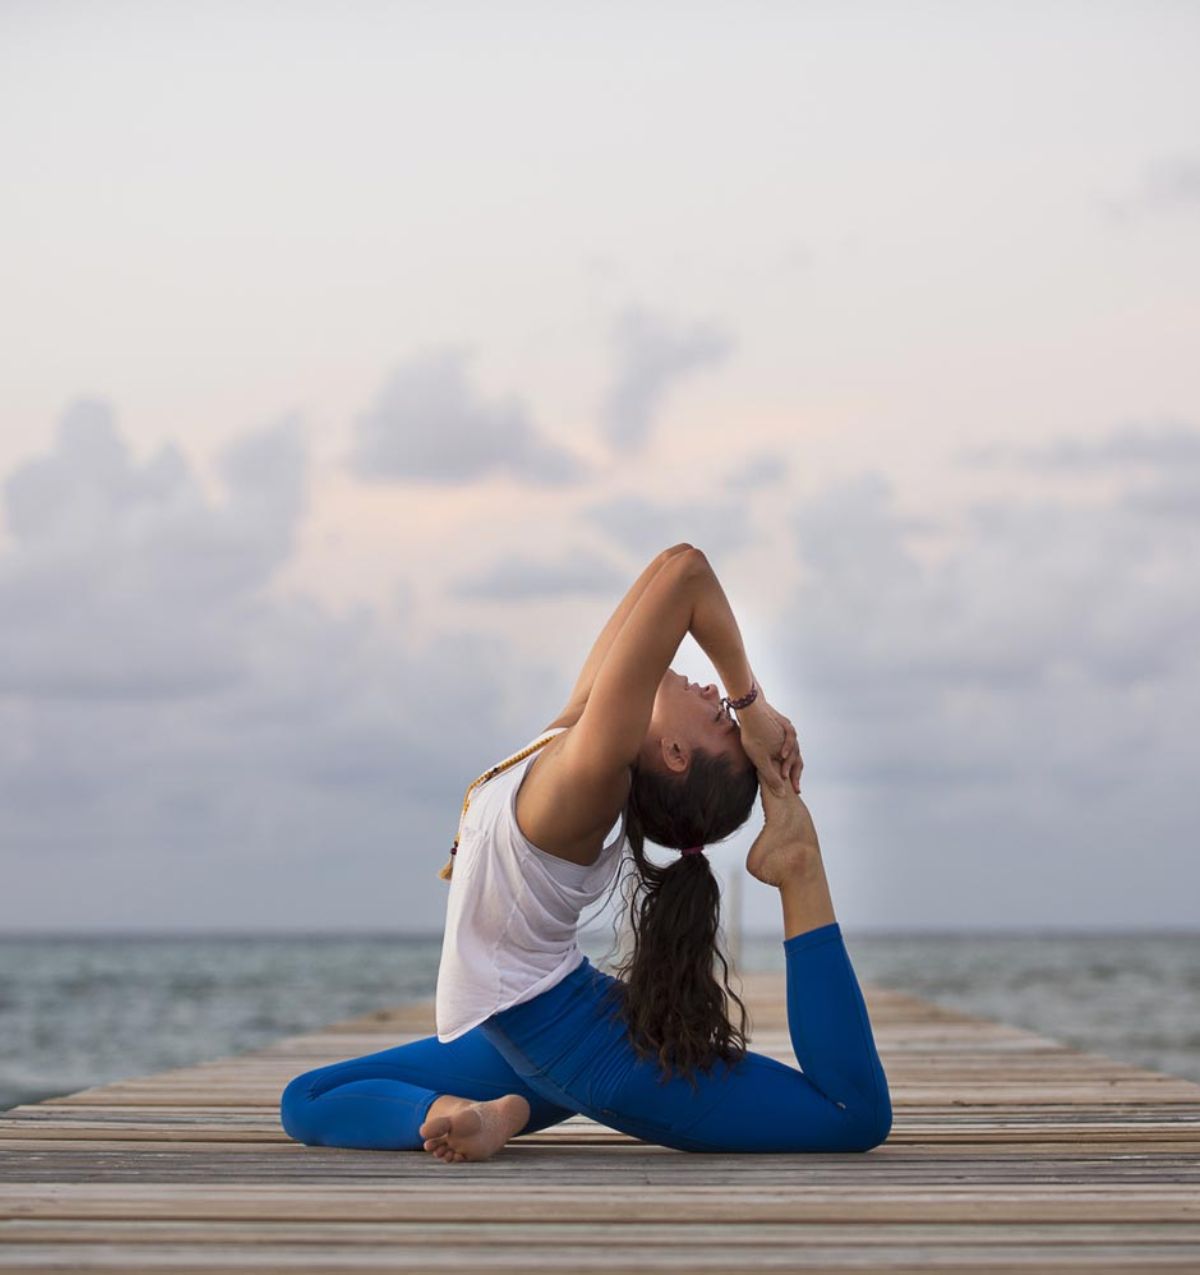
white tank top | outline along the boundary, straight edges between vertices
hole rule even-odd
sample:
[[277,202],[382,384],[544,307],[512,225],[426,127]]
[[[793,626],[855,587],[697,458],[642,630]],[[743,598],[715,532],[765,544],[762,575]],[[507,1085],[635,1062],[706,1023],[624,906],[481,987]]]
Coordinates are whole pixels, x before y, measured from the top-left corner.
[[[627,838],[623,810],[594,865],[573,864],[533,845],[520,831],[515,810],[518,788],[540,749],[474,789],[460,827],[460,837],[451,879],[436,996],[436,1032],[440,1042],[450,1042],[501,1010],[526,1001],[555,985],[584,960],[575,935],[581,912],[602,897],[616,875]],[[534,737],[538,739],[568,729],[563,726]]]

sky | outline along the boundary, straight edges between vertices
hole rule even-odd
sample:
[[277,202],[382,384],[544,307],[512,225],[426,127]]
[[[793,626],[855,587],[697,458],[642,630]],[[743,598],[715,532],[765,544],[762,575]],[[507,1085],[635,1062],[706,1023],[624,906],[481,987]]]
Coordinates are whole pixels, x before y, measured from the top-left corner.
[[[657,550],[685,540],[705,550],[731,602],[764,694],[794,722],[838,916],[847,930],[1193,927],[1200,921],[1194,736],[1200,701],[1200,8],[1190,3],[636,4],[28,3],[6,0],[0,22],[0,929],[441,929],[446,886],[437,879],[469,782],[553,721],[606,617]],[[779,927],[776,894],[741,871],[758,816],[710,854],[748,931]],[[706,682],[712,665],[688,636],[673,667]]]

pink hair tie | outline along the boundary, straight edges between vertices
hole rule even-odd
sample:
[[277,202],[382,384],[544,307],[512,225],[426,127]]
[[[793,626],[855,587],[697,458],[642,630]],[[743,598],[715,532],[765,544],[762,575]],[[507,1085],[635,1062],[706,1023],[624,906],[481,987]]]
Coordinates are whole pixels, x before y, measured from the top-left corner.
[[687,855],[698,854],[702,852],[704,848],[703,844],[683,849],[679,852],[683,855]]

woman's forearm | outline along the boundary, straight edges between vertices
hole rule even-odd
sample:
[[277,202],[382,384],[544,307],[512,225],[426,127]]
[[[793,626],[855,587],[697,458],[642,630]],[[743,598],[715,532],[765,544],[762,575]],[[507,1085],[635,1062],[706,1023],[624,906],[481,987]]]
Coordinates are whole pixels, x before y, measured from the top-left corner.
[[713,664],[730,698],[740,698],[750,691],[754,680],[739,628],[724,591],[706,556],[698,552],[696,570],[693,576],[694,592],[690,632]]

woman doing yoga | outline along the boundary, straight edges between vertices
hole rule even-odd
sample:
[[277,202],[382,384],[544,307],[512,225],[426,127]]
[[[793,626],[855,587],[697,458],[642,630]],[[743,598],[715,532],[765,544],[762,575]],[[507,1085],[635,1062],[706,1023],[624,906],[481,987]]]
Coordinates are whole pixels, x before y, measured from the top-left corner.
[[[288,1135],[311,1146],[425,1150],[445,1163],[486,1159],[514,1136],[539,1130],[578,1113],[643,1140],[687,1151],[772,1152],[867,1151],[887,1138],[892,1116],[888,1089],[860,989],[833,910],[816,831],[799,791],[802,762],[791,723],[768,704],[754,677],[726,596],[703,551],[682,543],[658,555],[637,580],[596,640],[565,710],[533,741],[470,784],[449,864],[450,891],[436,999],[437,1035],[305,1072],[290,1082],[281,1098],[281,1121]],[[745,861],[750,874],[780,890],[788,1025],[798,1069],[747,1049],[745,1007],[728,985],[728,968],[717,947],[720,893],[702,846],[727,838],[749,817],[758,796],[766,819]],[[630,919],[634,945],[613,977],[592,965],[575,942],[579,918],[613,883],[626,846],[633,862]],[[690,631],[735,699],[690,682],[668,665]],[[646,838],[679,854],[663,867],[645,855]]]

